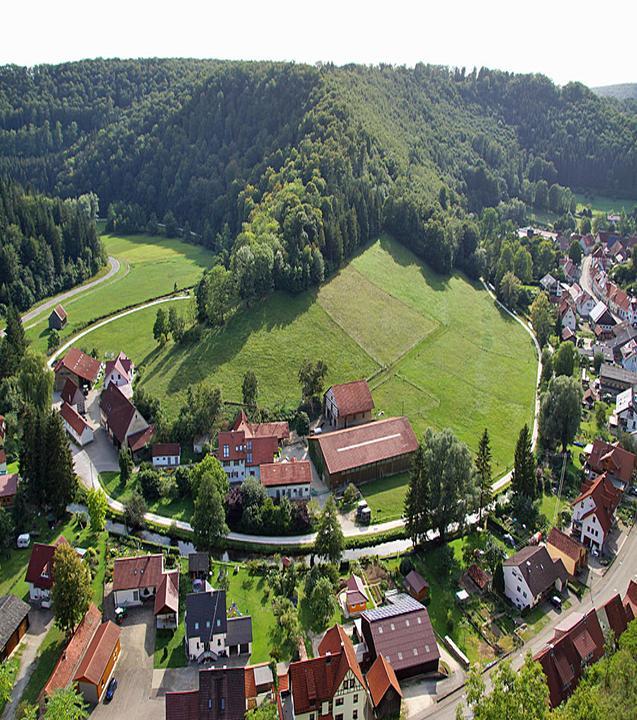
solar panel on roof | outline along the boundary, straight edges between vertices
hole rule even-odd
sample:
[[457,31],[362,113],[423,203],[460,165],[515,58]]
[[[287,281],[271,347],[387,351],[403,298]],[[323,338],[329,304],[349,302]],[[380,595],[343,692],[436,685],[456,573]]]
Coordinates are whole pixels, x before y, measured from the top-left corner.
[[399,601],[390,605],[384,606],[370,610],[366,610],[362,614],[368,621],[373,622],[384,619],[392,618],[396,616],[424,609],[422,604],[410,597],[406,597]]

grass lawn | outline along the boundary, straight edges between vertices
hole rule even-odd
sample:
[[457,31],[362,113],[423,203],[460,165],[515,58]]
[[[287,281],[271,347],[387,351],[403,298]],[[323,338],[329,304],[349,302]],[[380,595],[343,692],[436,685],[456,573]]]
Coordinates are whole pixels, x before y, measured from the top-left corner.
[[620,213],[623,208],[628,212],[632,210],[637,204],[637,200],[633,200],[622,198],[607,197],[577,193],[575,195],[577,203],[577,210],[580,211],[585,207],[589,205],[594,212],[606,214],[613,212]]
[[37,663],[21,697],[21,701],[26,701],[30,703],[36,703],[39,696],[50,676],[56,663],[62,652],[65,644],[65,634],[52,623],[38,651]]
[[494,475],[511,466],[516,435],[523,424],[532,420],[537,365],[531,339],[517,323],[498,309],[483,288],[459,274],[439,277],[399,243],[385,237],[368,247],[322,289],[292,296],[277,293],[248,310],[233,316],[223,330],[207,330],[196,344],[185,347],[169,342],[160,349],[151,337],[155,311],[142,312],[122,319],[84,338],[84,345],[106,353],[124,349],[143,370],[142,385],[162,400],[167,417],[174,420],[189,385],[206,379],[222,388],[226,400],[240,400],[242,376],[249,368],[255,371],[259,381],[261,405],[297,404],[300,394],[296,373],[304,358],[325,360],[329,369],[325,385],[369,376],[408,351],[371,383],[377,409],[388,415],[407,414],[419,435],[427,426],[450,427],[475,451],[481,433],[486,426],[491,436]]
[[372,511],[372,522],[376,523],[396,519],[402,516],[408,481],[408,473],[403,473],[366,483],[359,488]]
[[[148,511],[181,520],[188,520],[192,517],[193,509],[193,499],[190,497],[172,499],[168,498],[161,498],[147,504]],[[106,493],[112,497],[124,503],[129,499],[135,489],[141,490],[138,486],[136,475],[124,486],[121,485],[119,472],[104,472],[100,474],[100,481]]]
[[[69,317],[67,326],[59,334],[63,340],[91,320],[113,313],[120,309],[172,291],[174,287],[183,288],[196,284],[205,268],[209,266],[212,256],[207,249],[175,239],[139,235],[123,237],[103,234],[102,238],[108,254],[116,257],[120,262],[120,269],[117,274],[103,284],[69,299],[63,303]],[[31,341],[34,348],[42,352],[46,351],[48,334],[48,318],[46,314],[27,325],[27,336]]]
[[555,522],[559,527],[559,515],[562,510],[570,508],[568,501],[562,499],[560,500],[557,495],[544,493],[542,496],[539,509],[541,514],[543,514],[548,520],[551,525]]

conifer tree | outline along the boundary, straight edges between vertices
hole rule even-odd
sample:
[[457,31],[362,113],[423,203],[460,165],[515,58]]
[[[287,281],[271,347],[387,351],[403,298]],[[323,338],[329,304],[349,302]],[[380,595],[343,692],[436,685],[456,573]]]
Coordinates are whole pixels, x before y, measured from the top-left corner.
[[421,443],[415,452],[410,475],[409,485],[405,501],[404,513],[407,532],[413,543],[417,545],[426,539],[426,534],[431,526],[430,506],[431,502],[429,478],[425,468],[423,447]]
[[491,457],[492,459],[488,430],[485,428],[480,440],[477,455],[475,461],[477,476],[479,495],[479,525],[482,525],[482,516],[483,508],[492,502],[492,495],[491,486],[492,478]]
[[525,424],[519,434],[515,449],[514,460],[514,468],[512,476],[512,486],[514,493],[525,496],[533,500],[537,491],[535,475],[535,458],[532,450],[531,435],[527,424]]

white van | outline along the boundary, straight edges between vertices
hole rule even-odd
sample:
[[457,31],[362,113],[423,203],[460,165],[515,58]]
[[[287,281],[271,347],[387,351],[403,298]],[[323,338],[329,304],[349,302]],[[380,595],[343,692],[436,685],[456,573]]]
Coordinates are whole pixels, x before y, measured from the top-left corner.
[[22,549],[30,547],[30,536],[29,532],[18,536],[17,541],[17,547]]

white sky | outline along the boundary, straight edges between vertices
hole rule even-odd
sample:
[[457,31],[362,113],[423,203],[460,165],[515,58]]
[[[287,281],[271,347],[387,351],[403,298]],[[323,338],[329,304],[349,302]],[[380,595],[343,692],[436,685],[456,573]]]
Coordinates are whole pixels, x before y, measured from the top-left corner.
[[561,84],[576,79],[591,86],[637,81],[634,45],[637,16],[637,0],[609,0],[594,3],[589,0],[459,0],[453,1],[359,0],[222,0],[104,0],[3,0],[0,7],[0,63],[30,65],[98,57],[210,57],[230,59],[278,59],[313,63],[317,61],[411,64],[421,61],[469,68],[484,66],[522,72],[542,72]]

